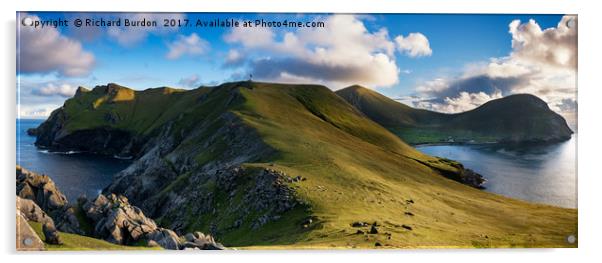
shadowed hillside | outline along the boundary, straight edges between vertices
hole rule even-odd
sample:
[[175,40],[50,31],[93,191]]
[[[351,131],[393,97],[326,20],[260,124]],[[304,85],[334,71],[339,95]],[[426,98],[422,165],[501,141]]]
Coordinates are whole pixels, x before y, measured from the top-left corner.
[[369,89],[356,85],[335,92],[358,109],[368,117],[385,127],[409,143],[472,142],[553,142],[570,139],[572,132],[563,117],[550,110],[545,102],[535,96],[527,94],[511,95],[503,98],[490,101],[475,109],[457,114],[446,114],[420,109],[416,109],[398,102]]

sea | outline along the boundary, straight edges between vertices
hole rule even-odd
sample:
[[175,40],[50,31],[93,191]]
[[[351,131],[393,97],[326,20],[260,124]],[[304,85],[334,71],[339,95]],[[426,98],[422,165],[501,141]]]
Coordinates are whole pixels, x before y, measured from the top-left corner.
[[76,201],[78,197],[83,195],[89,198],[94,198],[107,186],[111,183],[114,175],[130,165],[131,161],[104,156],[100,156],[91,154],[74,152],[60,153],[52,153],[46,150],[37,148],[34,144],[36,139],[35,137],[27,135],[27,129],[37,127],[44,121],[37,119],[17,119],[16,142],[17,164],[31,171],[49,175],[70,202]]
[[417,146],[417,149],[426,154],[442,157],[458,161],[466,167],[475,171],[483,176],[487,181],[484,185],[487,191],[511,197],[534,202],[569,208],[577,208],[577,135],[573,135],[570,140],[558,143],[542,145],[536,145],[530,144],[522,145],[489,144],[471,145],[433,145]]

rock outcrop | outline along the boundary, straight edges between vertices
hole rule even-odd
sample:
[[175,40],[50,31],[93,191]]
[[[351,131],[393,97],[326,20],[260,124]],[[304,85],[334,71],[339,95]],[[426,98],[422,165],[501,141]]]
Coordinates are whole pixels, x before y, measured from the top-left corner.
[[17,205],[18,219],[22,218],[25,223],[32,221],[41,223],[45,237],[45,242],[49,244],[62,244],[58,230],[66,232],[84,235],[85,234],[117,244],[124,245],[138,245],[142,243],[160,246],[166,249],[176,250],[181,249],[226,249],[223,245],[215,241],[212,236],[197,232],[188,234],[184,236],[180,236],[172,230],[159,227],[154,220],[145,216],[141,209],[130,204],[126,196],[111,194],[97,196],[94,200],[90,201],[83,197],[78,200],[77,206],[83,213],[84,220],[94,226],[90,234],[85,232],[81,227],[75,212],[76,207],[71,206],[65,197],[47,175],[40,175],[17,166]]
[[53,181],[46,175],[42,175],[31,172],[17,165],[16,170],[16,189],[18,197],[31,200],[38,205],[41,210],[46,212],[53,219],[57,229],[64,232],[79,234],[84,234],[81,229],[75,213],[74,208],[69,205],[66,197],[57,187]]
[[16,197],[17,211],[21,216],[16,218],[20,220],[31,221],[41,223],[43,227],[43,232],[45,236],[45,242],[49,244],[61,244],[59,233],[55,226],[54,220],[43,211],[36,203],[31,200],[21,198],[18,196]]
[[[181,139],[181,134],[173,134],[171,125],[166,125],[156,138],[150,140],[143,150],[143,155],[130,166],[115,176],[115,181],[102,191],[106,194],[114,193],[126,196],[134,204],[138,206],[148,215],[154,218],[161,218],[162,225],[182,234],[190,229],[199,229],[196,218],[208,214],[214,215],[206,218],[202,228],[214,235],[219,236],[229,231],[242,227],[246,227],[256,230],[268,223],[277,220],[286,212],[294,208],[300,203],[289,184],[300,181],[273,169],[247,169],[240,166],[244,163],[257,160],[273,154],[273,150],[262,141],[254,130],[243,123],[241,119],[234,114],[227,112],[218,117],[216,121],[222,123],[220,128],[215,131],[210,130],[213,125],[209,122],[200,123]],[[219,215],[227,215],[233,220],[224,226]],[[214,156],[202,162],[190,157],[207,155]],[[220,209],[216,203],[221,196],[225,196],[224,204]],[[199,142],[199,134],[209,134]],[[190,147],[190,141],[194,141],[197,145]]]
[[102,194],[92,201],[81,204],[85,214],[93,223],[95,236],[116,244],[128,245],[144,241],[151,244],[156,244],[166,249],[176,250],[186,248],[209,249],[225,249],[222,245],[218,243],[210,236],[198,232],[194,234],[188,234],[183,237],[178,236],[174,231],[160,227],[151,219],[145,216],[143,212],[137,207],[130,205],[126,197],[113,194],[106,196]]

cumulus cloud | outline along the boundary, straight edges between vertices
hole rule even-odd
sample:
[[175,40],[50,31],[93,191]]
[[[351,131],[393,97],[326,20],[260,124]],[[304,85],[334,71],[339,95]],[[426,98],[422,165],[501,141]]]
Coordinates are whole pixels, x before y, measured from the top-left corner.
[[[509,31],[512,36],[512,46],[513,50],[512,55],[515,59],[523,60],[527,62],[555,66],[573,68],[577,67],[577,52],[575,52],[577,48],[577,16],[564,16],[555,28],[550,28],[543,30],[535,20],[532,19],[522,25],[520,20],[514,20],[509,26]],[[568,27],[570,23],[573,27]]]
[[205,40],[200,37],[195,33],[193,33],[188,36],[182,35],[178,35],[175,41],[168,44],[169,51],[166,55],[166,58],[171,59],[177,59],[184,55],[193,56],[197,56],[205,53],[209,48],[209,43]]
[[231,49],[226,56],[225,62],[224,62],[223,66],[226,67],[235,67],[242,66],[244,63],[246,58],[244,54],[242,52],[235,49]]
[[195,74],[194,74],[187,77],[181,78],[178,83],[179,84],[186,87],[197,87],[201,85],[201,79],[199,75]]
[[429,41],[427,37],[420,33],[411,33],[406,37],[400,35],[395,38],[395,42],[400,52],[404,53],[411,57],[431,56],[432,52]]
[[66,98],[73,96],[78,86],[70,82],[60,80],[48,81],[34,81],[28,76],[22,76],[18,84],[18,94],[17,101],[19,117],[28,118],[36,118],[48,116],[53,110],[64,104]]
[[292,32],[284,32],[277,34],[268,28],[235,28],[224,36],[224,40],[229,43],[239,44],[244,51],[253,50],[257,56],[248,59],[249,73],[253,75],[255,79],[286,82],[315,82],[324,84],[334,88],[339,88],[353,84],[362,84],[371,87],[388,87],[397,83],[400,71],[395,62],[395,44],[389,36],[388,32],[385,27],[375,31],[369,31],[358,17],[351,15],[334,15],[325,18],[326,28],[302,28]]
[[[95,64],[95,58],[93,54],[84,50],[80,42],[69,38],[63,35],[56,29],[51,27],[36,28],[29,26],[24,26],[18,23],[19,26],[17,52],[17,71],[20,73],[39,73],[43,74],[52,73],[56,73],[61,76],[74,77],[88,75]],[[38,16],[29,16],[34,20],[39,20]]]
[[461,76],[448,78],[439,78],[421,83],[416,87],[416,92],[421,99],[417,99],[411,104],[415,106],[449,113],[463,111],[479,106],[489,100],[512,94],[525,93],[534,94],[547,102],[551,109],[563,115],[568,121],[575,120],[576,107],[577,39],[577,16],[564,16],[555,27],[543,29],[533,20],[523,23],[517,19],[509,24],[509,32],[512,38],[512,52],[505,57],[493,58],[488,62],[469,66]]
[[132,21],[139,21],[145,19],[148,21],[155,21],[162,26],[152,27],[110,27],[107,31],[108,36],[119,44],[126,47],[131,47],[141,42],[147,38],[149,34],[159,35],[178,30],[178,27],[163,27],[162,24],[164,19],[184,20],[187,17],[181,13],[120,13],[114,17],[117,18],[128,19]]
[[436,111],[441,112],[451,113],[455,113],[467,111],[475,108],[491,100],[501,98],[503,97],[501,91],[497,90],[492,94],[488,94],[484,92],[471,93],[463,91],[459,93],[457,97],[446,97],[443,99],[436,98],[428,100],[421,100],[417,101],[415,105],[421,108],[425,108]]
[[52,82],[48,82],[38,88],[32,89],[32,94],[40,96],[58,96],[66,98],[72,97],[76,93],[77,87],[73,85],[65,83],[57,84]]

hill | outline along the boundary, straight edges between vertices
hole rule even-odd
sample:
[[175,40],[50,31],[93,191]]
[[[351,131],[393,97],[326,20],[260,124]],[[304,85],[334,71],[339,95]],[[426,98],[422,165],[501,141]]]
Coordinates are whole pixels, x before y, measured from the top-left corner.
[[211,234],[226,246],[296,248],[357,247],[555,247],[576,246],[565,242],[565,237],[577,231],[577,211],[525,202],[485,192],[463,184],[469,173],[459,163],[422,154],[370,119],[326,87],[314,85],[293,85],[251,82],[235,82],[187,91],[159,92],[155,90],[135,91],[113,84],[79,92],[37,129],[37,145],[55,150],[79,150],[134,157],[134,163],[115,177],[114,182],[103,192],[122,194],[162,226],[183,233],[196,230]]
[[370,89],[356,85],[335,92],[358,109],[368,117],[390,130],[407,142],[415,144],[423,143],[454,142],[510,142],[514,143],[531,142],[556,142],[570,139],[572,132],[563,117],[552,111],[543,100],[528,94],[517,94],[490,101],[472,110],[456,114],[447,114],[413,108],[393,100]]

